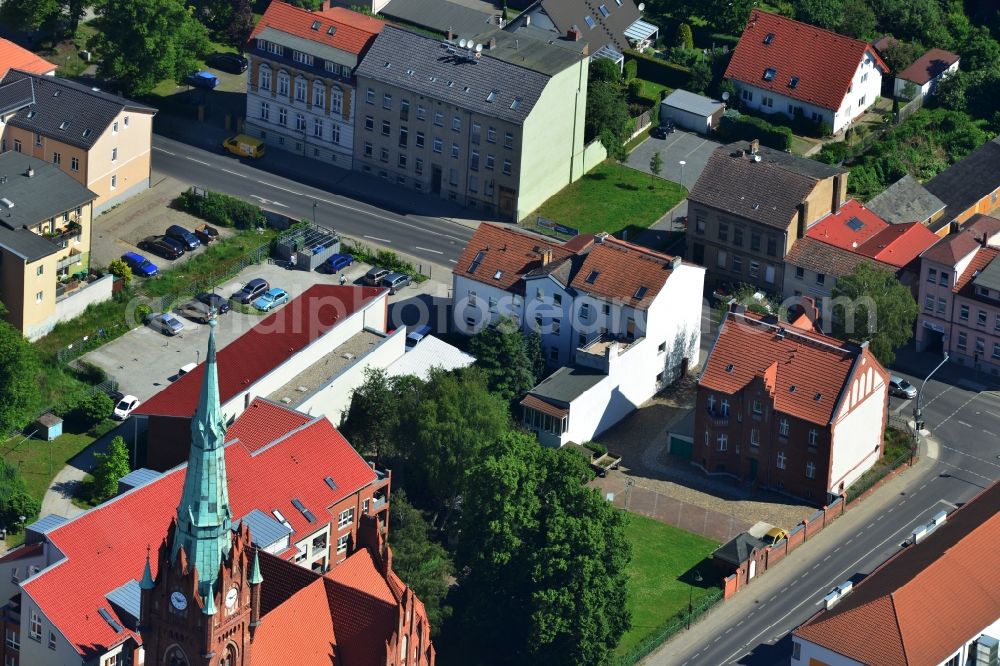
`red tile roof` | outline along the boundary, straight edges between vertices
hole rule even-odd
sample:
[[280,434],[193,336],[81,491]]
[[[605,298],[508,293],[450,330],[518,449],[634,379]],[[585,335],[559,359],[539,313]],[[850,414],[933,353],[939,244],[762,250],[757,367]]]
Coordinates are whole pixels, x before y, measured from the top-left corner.
[[259,397],[254,399],[240,417],[226,432],[227,440],[237,440],[252,453],[266,446],[280,437],[299,428],[312,420],[310,416]]
[[783,413],[821,425],[828,425],[833,418],[841,393],[848,384],[857,361],[862,355],[877,368],[882,369],[869,351],[818,333],[794,329],[790,326],[765,323],[762,317],[748,312],[744,314],[729,313],[719,332],[699,381],[700,387],[729,394],[736,394],[758,376],[763,376],[773,388],[775,409]]
[[901,79],[913,82],[920,87],[938,76],[959,60],[959,55],[937,48],[932,48],[896,76]]
[[[218,370],[221,401],[223,405],[327,333],[339,323],[387,292],[381,288],[344,286],[322,284],[312,286],[301,295],[269,316],[218,352]],[[204,364],[199,364],[196,368],[155,395],[136,410],[135,414],[182,417],[189,417],[194,414],[204,371]]]
[[354,553],[325,576],[328,586],[330,604],[337,641],[342,650],[343,662],[352,666],[380,666],[386,663],[386,643],[398,626],[400,614],[397,600],[390,589],[385,578],[379,570],[371,553],[366,547]]
[[898,268],[903,268],[915,260],[920,254],[938,241],[939,237],[922,224],[915,222],[904,224],[890,225],[861,245],[856,251],[863,255]]
[[[116,498],[52,530],[47,537],[66,558],[37,575],[21,587],[82,655],[115,644],[135,634],[128,630],[118,634],[98,613],[98,608],[111,608],[103,595],[131,580],[141,577],[148,543],[154,547],[164,539],[181,494],[186,466],[180,466],[152,482]],[[267,513],[278,508],[293,528],[292,542],[319,527],[309,523],[290,501],[297,497],[318,521],[330,521],[335,516],[327,509],[377,479],[375,473],[327,419],[321,417],[274,445],[251,451],[232,442],[224,448],[232,514],[236,520],[257,508]],[[333,478],[337,490],[331,489],[323,480],[327,475]],[[243,427],[238,417],[232,429],[238,431]]]
[[1000,616],[1000,601],[995,572],[1000,566],[1000,550],[996,546],[1000,536],[1000,484],[994,483],[969,502],[949,515],[948,520],[919,544],[907,546],[866,577],[832,609],[820,611],[795,631],[794,635],[856,661],[873,666],[932,666],[942,663],[972,637],[977,637]]
[[977,274],[991,264],[1000,252],[1000,248],[996,247],[979,247],[975,255],[961,275],[957,279],[952,291],[957,293],[963,290]]
[[[673,269],[675,258],[607,236],[602,242],[595,243],[572,278],[570,287],[604,298],[615,299],[637,309],[645,309],[651,304],[665,284]],[[587,279],[594,273],[598,273],[592,282]]]
[[954,267],[964,257],[982,245],[981,239],[985,233],[989,242],[995,235],[1000,234],[1000,219],[984,215],[978,214],[971,218],[958,232],[946,236],[922,254],[922,259],[932,261]]
[[[885,73],[888,68],[874,49],[868,43],[761,10],[754,10],[736,48],[724,76],[734,80],[824,108],[838,110],[866,53],[870,53]],[[764,72],[771,67],[777,71],[771,82],[763,80]],[[790,77],[800,77],[795,88],[789,87]],[[773,35],[769,43],[764,43],[767,35]]]
[[[302,664],[335,664],[350,663],[334,657],[342,650],[335,632],[326,585],[323,577],[317,577],[314,581],[295,592],[285,601],[263,616],[254,636],[251,664],[255,666],[269,666],[288,662],[293,649],[296,662]],[[270,579],[265,576],[262,590],[267,588]],[[293,564],[283,563],[287,567],[299,567]]]
[[569,414],[569,409],[553,405],[546,401],[534,395],[528,394],[521,400],[520,404],[524,407],[535,410],[553,417],[561,419]]
[[467,244],[453,269],[453,274],[458,275],[516,293],[523,293],[524,287],[522,278],[527,273],[542,266],[542,250],[552,250],[552,261],[557,261],[575,254],[559,243],[539,236],[531,235],[502,226],[491,224],[481,224]]
[[844,203],[838,213],[828,215],[812,226],[807,230],[805,235],[843,249],[851,250],[859,246],[889,226],[887,222],[852,198]]
[[[359,55],[367,48],[385,25],[382,21],[342,8],[327,9],[321,12],[311,12],[277,0],[273,0],[270,4],[251,34],[249,41],[255,40],[260,33],[269,28],[297,37]],[[331,26],[336,28],[331,36],[328,31]],[[315,30],[311,27],[318,22],[319,26]]]
[[56,70],[56,66],[33,53],[21,47],[6,39],[0,38],[0,80],[4,77],[10,69],[16,69],[40,75],[44,75]]

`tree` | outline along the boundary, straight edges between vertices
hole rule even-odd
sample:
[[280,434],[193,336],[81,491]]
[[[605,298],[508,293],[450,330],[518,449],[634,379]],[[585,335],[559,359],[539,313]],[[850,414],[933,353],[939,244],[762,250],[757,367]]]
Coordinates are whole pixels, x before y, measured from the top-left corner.
[[40,399],[38,377],[41,372],[35,349],[23,336],[21,332],[6,322],[0,322],[0,433],[7,433],[24,427],[36,414]]
[[623,78],[626,83],[630,83],[636,79],[637,77],[638,62],[634,59],[628,59],[623,66]]
[[45,28],[47,32],[53,29],[61,11],[60,0],[19,0],[0,3],[0,23],[4,23],[10,30],[29,32]]
[[[892,272],[869,262],[862,262],[849,274],[838,278],[832,293],[834,301],[832,320],[834,336],[842,340],[869,341],[871,351],[885,367],[894,361],[896,349],[906,344],[912,336],[918,309],[910,290],[899,281]],[[845,302],[837,303],[841,298]]]
[[389,542],[393,553],[393,568],[397,574],[415,593],[425,606],[432,631],[438,633],[452,609],[444,603],[449,588],[447,579],[453,574],[454,566],[448,553],[442,546],[429,538],[430,527],[420,512],[410,504],[403,489],[395,489],[392,494],[392,505],[390,516]]
[[37,515],[40,509],[40,502],[30,494],[25,481],[18,468],[0,458],[0,523],[0,527],[9,530],[13,530],[19,526],[23,526]]
[[470,345],[470,353],[477,358],[476,364],[484,371],[490,391],[505,401],[510,401],[521,397],[529,391],[541,378],[535,365],[536,354],[530,349],[531,344],[539,346],[537,357],[541,355],[539,336],[527,337],[519,328],[512,318],[506,317],[493,326],[486,327],[472,338]]
[[370,367],[365,369],[363,383],[352,391],[350,407],[343,416],[340,429],[345,438],[361,453],[374,456],[377,463],[381,456],[392,455],[395,451],[396,431],[399,421],[399,411],[393,391],[393,381],[382,368]]
[[654,177],[659,177],[662,170],[662,157],[660,151],[656,151],[653,155],[650,161],[649,167],[651,172]]
[[592,60],[590,65],[588,83],[603,82],[607,82],[618,83],[621,79],[621,73],[614,62],[605,58]]
[[691,67],[690,78],[690,86],[694,92],[702,93],[708,88],[712,81],[712,73],[711,66],[704,60],[699,60]]
[[895,39],[891,39],[888,44],[881,52],[884,60],[892,72],[901,72],[911,65],[922,54],[920,49],[914,44],[909,42],[905,42]]
[[117,494],[119,480],[131,471],[129,453],[124,440],[121,436],[116,436],[111,441],[107,453],[95,453],[96,464],[92,472],[93,478],[94,498],[98,500],[104,500]]
[[85,427],[89,428],[111,417],[114,407],[114,403],[108,395],[99,391],[94,391],[80,400],[72,410],[72,415],[76,419]]
[[677,47],[685,49],[694,49],[694,43],[693,34],[690,25],[687,23],[683,22],[678,25],[675,42]]
[[459,576],[459,606],[456,610],[470,642],[479,648],[478,654],[492,655],[491,663],[606,664],[621,635],[631,624],[625,601],[626,569],[632,553],[624,532],[627,516],[582,483],[590,475],[582,458],[572,452],[540,447],[531,435],[513,431],[499,438],[467,473],[468,480],[462,518],[463,528],[456,553]]
[[619,141],[624,137],[627,125],[630,118],[627,101],[621,85],[616,82],[604,81],[591,82],[588,86],[588,93],[586,103],[585,134],[589,140],[607,133]]
[[198,68],[198,59],[206,54],[210,47],[206,28],[194,18],[192,11],[179,0],[101,0],[96,8],[101,17],[101,30],[92,40],[93,46],[101,60],[99,71],[100,77],[116,81],[128,95],[142,95],[148,93],[163,79],[170,78],[181,80]]
[[994,69],[1000,66],[1000,43],[993,39],[988,29],[980,26],[972,29],[966,41],[960,51],[961,61],[961,67],[967,71],[972,71],[982,69]]
[[965,72],[959,71],[943,76],[936,87],[935,100],[940,107],[954,111],[965,112],[968,104],[967,96],[969,77]]
[[840,31],[844,34],[860,39],[869,39],[875,36],[877,29],[877,17],[865,0],[845,0],[842,9],[842,18],[840,24]]
[[133,279],[133,274],[130,266],[123,259],[116,259],[111,261],[108,267],[108,271],[113,275],[121,279],[126,287],[130,285]]
[[843,16],[844,6],[844,0],[799,0],[796,4],[796,17],[802,21],[829,30],[836,30],[840,27]]
[[736,36],[741,35],[747,24],[748,18],[756,0],[712,0],[709,2],[697,3],[700,12],[704,12],[710,23],[723,33]]
[[250,0],[231,0],[232,12],[230,21],[226,27],[225,32],[226,43],[238,50],[241,54],[245,52],[246,44],[255,24]]

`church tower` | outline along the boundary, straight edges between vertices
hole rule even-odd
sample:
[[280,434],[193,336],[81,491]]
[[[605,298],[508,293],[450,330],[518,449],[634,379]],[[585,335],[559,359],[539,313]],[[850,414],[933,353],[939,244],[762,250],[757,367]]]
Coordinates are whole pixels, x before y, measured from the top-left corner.
[[153,578],[149,552],[140,585],[142,592],[140,627],[146,664],[161,666],[250,666],[251,641],[259,616],[261,574],[255,550],[251,546],[249,529],[245,524],[233,532],[224,456],[225,418],[221,409],[216,361],[215,318],[209,320],[209,341],[199,402],[192,423],[192,440],[182,493],[176,515],[156,553],[157,575]]

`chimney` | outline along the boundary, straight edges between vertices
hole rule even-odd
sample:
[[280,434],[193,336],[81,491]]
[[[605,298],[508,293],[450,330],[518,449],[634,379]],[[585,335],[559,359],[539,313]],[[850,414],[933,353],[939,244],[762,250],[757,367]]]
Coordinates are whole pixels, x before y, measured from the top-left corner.
[[496,38],[490,38],[489,42],[488,43],[488,49],[492,50],[497,48]]
[[982,247],[986,248],[988,244],[988,233],[984,232],[981,239],[980,239]]
[[759,148],[759,139],[755,139],[750,142],[749,147],[751,155],[757,155]]
[[594,241],[596,244],[600,244],[605,241],[609,234],[606,232],[600,232],[595,235]]
[[451,27],[450,25],[447,31],[447,36],[446,38],[448,42],[450,42],[454,39],[454,35]]
[[531,23],[531,19],[530,15],[525,15],[524,19],[524,23],[525,27],[529,27]]
[[551,262],[552,256],[552,252],[551,248],[544,248],[541,253],[541,260],[542,266],[546,266],[547,264]]
[[29,166],[26,171],[25,174],[28,178],[32,178],[34,175],[34,171],[33,167]]
[[679,256],[675,256],[670,259],[669,265],[671,269],[675,269],[679,267],[682,262],[682,258]]
[[841,174],[834,175],[833,184],[833,194],[831,208],[831,212],[834,214],[838,214],[841,207],[842,199],[843,178]]
[[571,28],[567,30],[567,38],[571,41],[575,42],[581,40],[581,34],[579,30],[575,28]]

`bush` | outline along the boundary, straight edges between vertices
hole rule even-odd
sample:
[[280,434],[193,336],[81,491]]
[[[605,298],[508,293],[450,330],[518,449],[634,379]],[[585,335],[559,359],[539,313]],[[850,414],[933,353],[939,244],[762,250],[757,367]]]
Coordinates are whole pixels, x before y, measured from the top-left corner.
[[626,53],[627,63],[629,59],[637,62],[637,73],[640,78],[672,88],[687,88],[690,83],[690,70],[686,67],[661,60],[629,49]]
[[144,304],[140,304],[136,306],[135,312],[135,316],[138,321],[134,322],[139,324],[144,323],[149,315],[152,314],[152,309],[150,305]]
[[387,250],[375,250],[356,241],[348,240],[343,243],[345,252],[351,254],[357,261],[374,265],[388,269],[395,272],[401,272],[411,276],[416,283],[422,281],[427,278],[419,273],[414,265],[402,259],[397,253]]
[[776,126],[763,119],[751,116],[726,113],[720,121],[717,132],[723,142],[759,139],[761,144],[778,150],[784,151],[791,149],[793,136],[792,132],[788,127]]
[[631,100],[632,99],[642,96],[643,91],[643,87],[642,82],[634,79],[633,79],[628,82],[627,87],[628,94]]
[[115,259],[109,263],[108,269],[111,274],[121,279],[127,288],[131,283],[133,278],[133,274],[130,266],[121,259]]
[[266,222],[263,212],[259,206],[228,195],[209,191],[201,195],[189,190],[179,196],[178,203],[181,209],[214,225],[244,229],[252,229],[258,226],[263,226]]
[[110,417],[114,408],[114,404],[111,398],[103,392],[95,391],[84,397],[74,406],[71,412],[71,417],[86,428],[92,427]]
[[585,448],[591,451],[595,454],[595,457],[599,457],[604,455],[608,453],[607,447],[601,443],[596,441],[589,441],[582,444]]
[[626,82],[630,82],[637,78],[637,63],[633,60],[631,61],[627,61],[624,66],[624,79]]

